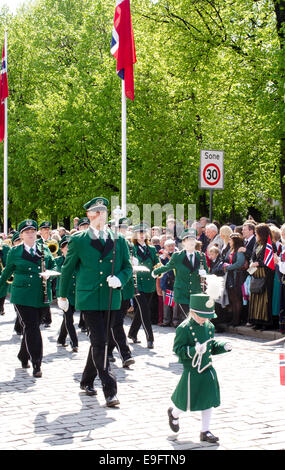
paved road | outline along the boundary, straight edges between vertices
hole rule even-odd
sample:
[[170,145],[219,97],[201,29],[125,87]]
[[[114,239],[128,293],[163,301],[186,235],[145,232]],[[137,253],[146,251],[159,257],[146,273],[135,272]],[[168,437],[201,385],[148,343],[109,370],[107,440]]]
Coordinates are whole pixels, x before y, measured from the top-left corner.
[[[89,347],[89,338],[79,331],[79,353],[73,354],[70,348],[58,348],[56,343],[61,317],[60,311],[52,306],[53,322],[49,329],[42,329],[44,346],[43,375],[41,379],[33,379],[31,369],[23,370],[16,356],[19,348],[20,338],[12,331],[15,317],[13,306],[6,302],[6,315],[0,318],[0,353],[1,359],[0,382],[1,409],[0,418],[0,449],[38,450],[47,449],[146,450],[180,450],[277,449],[285,449],[285,386],[279,386],[279,354],[281,347],[263,347],[262,341],[229,334],[217,334],[217,338],[230,340],[233,346],[231,353],[213,357],[220,382],[222,405],[213,412],[211,431],[220,437],[220,446],[199,442],[200,412],[187,413],[180,418],[180,431],[176,436],[168,426],[167,410],[170,404],[170,397],[180,377],[181,367],[172,351],[174,329],[154,326],[155,338],[155,350],[147,350],[143,330],[139,334],[142,344],[131,346],[136,362],[129,370],[121,368],[121,362],[116,352],[117,360],[113,367],[118,381],[118,396],[121,403],[118,409],[106,408],[100,382],[96,379],[95,386],[98,390],[97,397],[88,397],[79,389],[79,383]],[[76,313],[75,320],[76,326],[80,317]],[[130,319],[126,319],[127,329]]]

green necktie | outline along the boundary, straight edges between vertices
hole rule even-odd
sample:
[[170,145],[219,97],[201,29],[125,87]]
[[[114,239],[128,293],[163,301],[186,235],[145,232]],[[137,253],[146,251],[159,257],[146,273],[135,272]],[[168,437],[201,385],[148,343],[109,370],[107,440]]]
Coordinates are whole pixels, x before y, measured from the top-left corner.
[[104,245],[105,245],[104,234],[104,233],[101,229],[99,232],[99,236],[100,242]]
[[193,268],[193,254],[190,254],[190,263]]
[[34,256],[34,252],[33,248],[30,248],[30,253],[33,257]]

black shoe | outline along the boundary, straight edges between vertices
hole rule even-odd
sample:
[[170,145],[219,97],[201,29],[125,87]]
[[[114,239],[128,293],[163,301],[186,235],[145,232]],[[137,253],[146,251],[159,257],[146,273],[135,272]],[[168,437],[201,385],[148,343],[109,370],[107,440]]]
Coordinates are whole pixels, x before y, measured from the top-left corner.
[[21,361],[21,365],[23,369],[27,369],[30,368],[30,365],[28,361],[27,362],[23,361]]
[[117,395],[115,395],[111,397],[107,397],[106,400],[106,406],[111,407],[113,407],[120,404],[119,400],[118,399],[116,396]]
[[167,327],[171,325],[171,323],[163,323],[159,326],[166,327]]
[[33,370],[33,376],[37,378],[38,378],[42,377],[42,372],[40,368],[38,367],[34,367]]
[[215,436],[209,431],[205,432],[201,432],[200,435],[200,441],[205,441],[211,443],[215,443],[220,440],[219,439],[219,438]]
[[66,343],[57,342],[57,346],[62,347],[66,347],[69,345]]
[[147,344],[147,348],[152,349],[154,348],[153,341],[148,341]]
[[5,315],[5,311],[4,310],[0,312],[0,315],[3,315],[1,316]]
[[141,341],[140,341],[135,337],[128,336],[128,338],[132,340],[134,344],[135,343],[136,344],[141,343]]
[[109,362],[113,362],[112,363],[116,362],[116,358],[114,357],[112,356],[114,355],[112,355],[108,356],[108,358]]
[[171,407],[168,409],[169,425],[172,431],[177,433],[178,432],[180,428],[178,423],[176,424],[172,421],[178,421],[178,418],[174,418],[172,414],[173,408]]
[[88,385],[80,385],[80,388],[85,391],[86,395],[91,396],[97,395],[97,392],[92,386]]
[[72,348],[72,352],[77,353],[78,352],[78,348],[79,347],[75,346],[73,347]]
[[131,357],[129,358],[124,360],[122,365],[124,369],[125,368],[126,368],[135,363],[135,360]]

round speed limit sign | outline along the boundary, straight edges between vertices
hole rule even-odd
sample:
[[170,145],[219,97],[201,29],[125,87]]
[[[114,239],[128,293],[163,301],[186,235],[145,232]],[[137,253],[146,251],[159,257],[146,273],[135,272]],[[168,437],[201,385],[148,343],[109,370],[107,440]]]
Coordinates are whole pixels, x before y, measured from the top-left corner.
[[203,172],[203,178],[207,183],[208,184],[212,186],[216,185],[219,181],[221,177],[221,173],[219,168],[216,164],[212,163],[207,165],[206,165]]
[[223,174],[224,173],[223,166],[223,159],[224,155],[223,151],[207,150],[201,150],[200,157],[200,180],[199,185],[200,189],[224,189]]

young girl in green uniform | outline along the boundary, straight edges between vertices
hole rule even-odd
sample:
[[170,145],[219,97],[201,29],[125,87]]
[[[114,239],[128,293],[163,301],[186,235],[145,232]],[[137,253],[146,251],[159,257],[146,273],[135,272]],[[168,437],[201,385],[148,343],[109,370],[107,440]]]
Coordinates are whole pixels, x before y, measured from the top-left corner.
[[220,439],[210,432],[210,421],[212,413],[212,409],[220,405],[220,396],[219,385],[216,372],[212,365],[212,355],[220,354],[231,350],[230,343],[219,343],[214,338],[214,326],[209,320],[216,317],[214,309],[214,300],[206,294],[202,293],[200,294],[192,294],[190,298],[190,312],[188,318],[177,327],[176,331],[176,335],[173,348],[183,366],[183,372],[180,380],[171,398],[174,406],[168,409],[169,424],[171,429],[175,432],[179,432],[179,416],[184,411],[202,411],[202,427],[200,436],[200,440],[214,443]]

